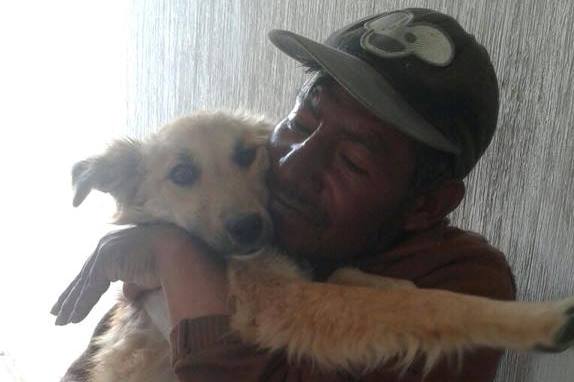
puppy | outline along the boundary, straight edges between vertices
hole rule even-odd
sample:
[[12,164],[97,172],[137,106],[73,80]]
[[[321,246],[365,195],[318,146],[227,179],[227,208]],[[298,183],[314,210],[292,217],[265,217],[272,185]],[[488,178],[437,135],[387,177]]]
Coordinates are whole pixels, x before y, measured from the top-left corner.
[[[227,255],[230,293],[234,313],[231,319],[232,328],[244,341],[272,351],[284,349],[294,362],[302,358],[310,359],[322,368],[364,372],[391,360],[406,368],[418,355],[426,358],[426,371],[443,355],[459,352],[474,346],[528,350],[541,348],[562,350],[573,343],[574,299],[551,303],[532,304],[500,301],[437,290],[417,289],[411,282],[381,278],[346,268],[336,271],[326,284],[313,282],[292,260],[267,245],[272,233],[272,224],[266,208],[268,196],[264,180],[269,161],[264,147],[271,127],[264,119],[247,115],[219,112],[200,112],[169,124],[145,141],[117,141],[103,154],[78,163],[73,170],[75,189],[74,205],[80,205],[92,188],[109,193],[116,199],[118,208],[117,222],[121,224],[164,222],[176,224],[204,241],[217,252]],[[121,301],[109,315],[104,326],[93,339],[89,356],[90,371],[85,380],[90,382],[125,381],[176,381],[169,364],[168,324],[165,302],[159,292],[147,297],[142,307]]]

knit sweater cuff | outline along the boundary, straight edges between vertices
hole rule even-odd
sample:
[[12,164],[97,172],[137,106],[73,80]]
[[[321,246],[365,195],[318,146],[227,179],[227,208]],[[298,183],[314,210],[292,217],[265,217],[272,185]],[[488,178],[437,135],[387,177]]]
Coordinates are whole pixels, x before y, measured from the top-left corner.
[[212,346],[230,343],[235,343],[239,340],[233,335],[229,324],[229,316],[225,315],[210,315],[192,319],[181,320],[172,330],[170,337],[171,338],[172,358],[175,361],[196,354]]

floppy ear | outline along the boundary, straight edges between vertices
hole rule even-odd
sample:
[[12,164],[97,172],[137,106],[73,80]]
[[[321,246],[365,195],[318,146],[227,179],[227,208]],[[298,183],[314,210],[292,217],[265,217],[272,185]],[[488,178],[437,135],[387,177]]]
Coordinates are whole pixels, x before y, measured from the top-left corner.
[[75,191],[73,202],[74,207],[79,206],[88,195],[93,188],[103,192],[111,194],[120,205],[127,205],[134,197],[140,184],[142,175],[142,157],[141,142],[133,140],[120,140],[115,142],[101,155],[89,158],[75,164],[72,170],[72,180]]
[[253,137],[256,144],[262,146],[267,144],[273,128],[272,124],[265,120],[261,120],[253,126]]
[[247,128],[244,136],[246,141],[247,142],[258,147],[262,147],[266,148],[273,128],[272,124],[260,117],[256,119],[252,117],[252,120],[248,121],[248,130]]
[[267,144],[273,129],[273,124],[267,120],[265,116],[256,114],[239,109],[230,113],[234,116],[234,118],[242,122],[244,126],[248,126],[247,133],[247,137],[248,141],[257,146],[262,146]]

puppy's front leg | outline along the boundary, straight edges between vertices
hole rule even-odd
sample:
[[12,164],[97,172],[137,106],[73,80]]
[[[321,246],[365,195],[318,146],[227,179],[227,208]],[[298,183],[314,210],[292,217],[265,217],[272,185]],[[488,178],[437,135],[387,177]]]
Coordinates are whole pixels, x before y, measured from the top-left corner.
[[356,268],[346,267],[337,270],[328,278],[328,282],[341,285],[358,286],[377,288],[381,289],[394,288],[416,288],[416,285],[412,282],[408,280],[385,277],[375,275],[364,272]]
[[574,298],[555,303],[522,303],[501,301],[438,290],[411,288],[390,288],[382,289],[309,282],[284,256],[272,255],[231,262],[229,269],[230,292],[235,302],[236,313],[232,316],[232,327],[240,333],[245,340],[271,350],[284,349],[295,361],[306,356],[325,369],[369,370],[391,360],[397,361],[405,367],[419,355],[425,356],[428,368],[442,355],[476,346],[525,350],[540,348],[562,350],[574,344]]
[[234,313],[231,318],[231,325],[234,330],[238,331],[243,340],[251,343],[262,344],[259,339],[260,331],[260,313],[270,307],[279,305],[286,306],[291,304],[283,287],[295,282],[307,280],[307,276],[295,263],[272,248],[264,248],[252,255],[233,257],[229,261],[227,273],[229,285],[229,296]]

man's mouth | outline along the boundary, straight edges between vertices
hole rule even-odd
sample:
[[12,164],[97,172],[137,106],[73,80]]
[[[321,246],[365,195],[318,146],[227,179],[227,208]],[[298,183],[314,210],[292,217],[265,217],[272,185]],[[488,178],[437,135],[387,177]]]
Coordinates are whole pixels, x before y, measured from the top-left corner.
[[282,192],[277,192],[272,195],[271,202],[271,210],[285,211],[288,213],[293,213],[298,215],[313,225],[318,226],[324,226],[327,220],[325,214],[308,204],[303,202],[297,198],[293,197],[286,193]]

